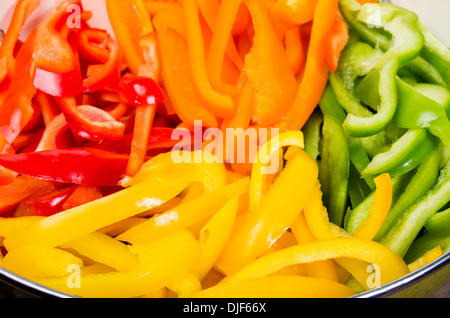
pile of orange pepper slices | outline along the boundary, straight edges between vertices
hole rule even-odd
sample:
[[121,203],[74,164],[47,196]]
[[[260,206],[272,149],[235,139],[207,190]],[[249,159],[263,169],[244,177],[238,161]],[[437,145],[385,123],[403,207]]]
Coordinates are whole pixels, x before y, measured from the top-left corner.
[[[158,1],[142,0],[106,0],[108,14],[127,69],[132,75],[152,78],[160,84],[168,98],[165,103],[166,111],[179,118],[179,127],[191,127],[195,120],[202,120],[204,127],[235,128],[280,127],[281,134],[261,145],[255,164],[225,164],[223,160],[200,150],[187,154],[204,159],[197,163],[174,163],[170,152],[161,153],[147,161],[146,151],[157,109],[154,104],[137,107],[131,153],[126,176],[121,183],[121,189],[105,197],[94,197],[86,203],[49,216],[26,216],[0,219],[0,237],[7,252],[1,261],[1,266],[36,282],[72,295],[88,297],[348,297],[356,293],[344,283],[352,276],[367,290],[402,277],[440,254],[437,252],[408,267],[399,255],[372,240],[390,209],[393,183],[387,173],[377,177],[375,199],[367,221],[352,235],[330,222],[322,200],[317,163],[304,152],[301,129],[318,104],[328,79],[329,72],[335,69],[341,52],[348,39],[346,25],[339,13],[337,0],[231,0],[227,1],[211,0]],[[264,156],[276,156],[284,149],[282,169],[273,175],[263,175]],[[68,268],[80,268],[79,286]],[[2,60],[8,65],[14,59],[10,56]]]

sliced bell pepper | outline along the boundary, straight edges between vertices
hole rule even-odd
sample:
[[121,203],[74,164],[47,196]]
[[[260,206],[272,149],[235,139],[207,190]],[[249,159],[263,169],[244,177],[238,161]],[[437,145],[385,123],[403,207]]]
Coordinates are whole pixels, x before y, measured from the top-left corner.
[[426,222],[425,227],[427,231],[433,235],[440,236],[444,236],[448,234],[448,229],[450,222],[450,209],[447,209],[447,210],[439,212],[434,215]]
[[199,10],[195,0],[187,0],[183,2],[183,13],[185,24],[185,34],[189,50],[188,50],[194,83],[200,97],[207,109],[218,117],[227,118],[232,116],[235,110],[234,104],[230,95],[217,92],[219,91],[214,90],[207,75],[205,54],[203,36],[200,21]]
[[324,205],[327,206],[330,217],[330,221],[339,226],[343,225],[344,216],[346,211],[348,196],[348,186],[350,163],[347,138],[340,122],[335,118],[328,115],[324,115],[324,122],[322,130],[323,140],[321,150],[321,158],[319,166],[319,180],[321,181]]
[[57,246],[74,240],[82,236],[93,232],[106,226],[143,212],[160,205],[178,195],[181,191],[187,187],[194,171],[187,166],[180,169],[172,169],[171,173],[167,173],[163,176],[156,176],[136,185],[84,205],[80,206],[74,208],[49,217],[14,234],[5,239],[4,243],[8,250],[18,246],[33,243],[41,244],[45,246]]
[[348,43],[349,37],[347,24],[339,12],[336,15],[336,19],[335,24],[330,34],[327,49],[326,61],[331,72],[336,71],[342,51]]
[[420,258],[409,264],[408,265],[410,272],[413,272],[430,263],[438,258],[443,255],[441,246],[436,246],[436,247],[426,253]]
[[42,151],[55,150],[59,148],[65,148],[63,147],[59,147],[61,140],[65,132],[70,128],[65,118],[64,114],[60,114],[54,118],[47,126],[37,147],[35,151],[37,152]]
[[179,25],[183,18],[181,8],[177,8],[163,11],[155,16],[154,21],[161,53],[162,71],[162,77],[170,99],[177,114],[183,122],[193,125],[195,120],[201,120],[205,127],[217,127],[217,120],[214,114],[205,108],[195,88],[189,57],[187,53],[188,49],[188,45],[183,36],[184,32],[184,27]]
[[[294,74],[286,57],[283,45],[270,18],[263,4],[259,1],[246,1],[253,22],[255,34],[253,40],[253,45],[245,60],[245,70],[248,78],[254,88],[254,94],[253,121],[265,127],[278,123],[281,119],[291,108],[296,92],[298,86]],[[262,69],[261,65],[266,65]]]
[[[137,244],[129,247],[133,253],[138,254],[140,261],[130,272],[113,272],[87,275],[82,277],[82,282],[80,288],[70,288],[67,283],[67,278],[61,279],[40,279],[36,281],[45,286],[67,293],[86,298],[108,297],[113,298],[138,297],[154,292],[171,284],[175,278],[185,273],[189,273],[198,261],[199,253],[198,243],[186,229],[178,232],[172,233],[145,245]],[[121,286],[121,288],[112,288],[109,286]]]
[[392,181],[389,174],[382,174],[374,179],[375,185],[376,183],[376,188],[373,205],[371,207],[369,216],[361,226],[353,233],[353,237],[363,239],[371,240],[375,237],[383,223],[387,215],[390,210],[392,201]]
[[14,214],[14,217],[35,216],[42,216],[46,217],[63,211],[63,205],[75,190],[77,186],[69,186],[61,189],[58,189],[50,192],[46,191],[43,193],[38,192],[20,203],[17,209]]
[[239,196],[234,196],[201,228],[199,235],[199,246],[201,251],[199,261],[195,269],[195,273],[201,281],[213,267],[216,261],[219,257],[222,250],[231,235],[238,209],[239,200]]
[[450,249],[450,235],[447,234],[443,236],[439,236],[433,235],[429,233],[423,233],[425,234],[418,238],[412,243],[404,257],[405,261],[410,264],[421,257],[429,251],[438,246],[440,246],[443,254],[447,253]]
[[248,177],[211,192],[207,193],[180,205],[148,220],[134,227],[118,236],[117,239],[131,243],[138,242],[147,242],[171,232],[179,230],[188,227],[201,221],[209,218],[214,214],[221,209],[223,205],[236,195],[240,195],[246,191],[248,186]]
[[121,97],[123,97],[123,102],[125,102],[129,105],[135,106],[139,106],[156,104],[164,102],[165,97],[161,89],[157,83],[152,78],[140,76],[123,76],[118,83],[116,89]]
[[289,63],[293,72],[296,77],[300,75],[303,69],[306,62],[306,54],[304,46],[305,46],[302,40],[302,28],[299,26],[288,30],[285,34],[285,51]]
[[[346,237],[348,238],[339,238],[322,241],[316,241],[300,245],[290,247],[271,253],[252,261],[237,271],[222,280],[218,285],[240,281],[247,279],[267,276],[287,266],[295,264],[308,263],[325,260],[346,257],[364,261],[379,266],[382,274],[380,278],[382,285],[399,278],[409,273],[409,269],[401,257],[381,244],[371,241]],[[371,275],[367,273],[367,278]]]
[[282,0],[275,3],[271,9],[271,13],[278,25],[285,30],[291,29],[292,27],[301,25],[305,24],[313,19],[318,0],[298,0],[292,1],[286,0]]
[[32,57],[34,44],[36,37],[36,33],[34,30],[28,37],[19,51],[16,59],[15,68],[15,75],[12,79],[7,93],[3,102],[0,107],[0,132],[6,141],[11,144],[33,116],[34,110],[32,106],[32,99],[37,90],[33,85],[33,81],[35,66]]
[[121,139],[124,133],[125,125],[115,119],[105,111],[99,108],[92,106],[81,106],[77,107],[76,98],[65,97],[56,99],[58,105],[72,130],[78,135],[87,139],[97,141],[105,139]]
[[127,272],[133,269],[138,263],[138,256],[130,251],[126,245],[119,241],[105,234],[96,231],[70,242],[65,243],[60,247],[73,251],[75,251],[84,256],[96,262],[104,264],[119,271]]
[[27,198],[36,192],[49,189],[53,186],[51,182],[37,179],[29,176],[22,175],[16,177],[13,183],[0,187],[1,198],[0,205],[0,213],[4,213],[16,207],[19,203]]
[[96,29],[92,28],[84,29],[76,33],[76,38],[77,48],[82,59],[86,61],[89,64],[105,64],[110,58],[110,53],[107,47],[107,44],[109,36],[105,30]]
[[67,183],[71,183],[89,185],[117,185],[125,171],[128,160],[128,156],[113,153],[95,149],[81,149],[54,150],[0,157],[0,164],[22,174],[45,180]]
[[58,248],[50,248],[31,245],[27,246],[23,246],[7,252],[8,253],[3,260],[2,267],[28,279],[37,279],[61,277],[62,278],[67,276],[67,270],[71,264],[81,268],[84,266],[83,262],[80,258]]
[[83,92],[87,93],[97,91],[115,84],[119,82],[121,69],[121,49],[118,43],[109,37],[106,44],[106,46],[109,52],[108,60],[101,65],[90,65],[87,70],[87,77],[83,81]]
[[193,298],[287,298],[345,298],[355,295],[354,291],[345,285],[330,281],[310,277],[292,276],[272,276],[246,279],[231,283],[218,285],[201,291],[192,295]]
[[24,24],[27,19],[31,14],[39,5],[40,1],[38,0],[19,0],[16,5],[14,11],[10,24],[6,33],[2,35],[0,50],[0,61],[2,61],[2,74],[0,77],[0,83],[2,83],[7,75],[12,78],[14,74],[15,70],[15,57],[14,55],[16,47],[17,42],[22,28]]
[[441,151],[437,148],[432,152],[418,168],[411,180],[408,184],[403,192],[393,205],[381,227],[374,239],[380,241],[392,227],[401,217],[407,210],[408,208],[416,202],[423,196],[436,184],[439,174],[441,158]]
[[67,38],[60,34],[58,29],[60,26],[70,14],[69,6],[74,5],[78,5],[81,9],[81,4],[80,0],[66,0],[59,4],[55,13],[51,15],[37,27],[36,42],[34,47],[33,58],[38,68],[55,73],[66,73],[72,71],[74,64],[74,52]]
[[283,131],[293,130],[297,130],[302,128],[316,108],[326,87],[328,80],[329,70],[326,62],[324,46],[334,25],[335,17],[338,7],[338,1],[334,0],[319,0],[314,13],[314,23],[312,27],[311,39],[308,50],[306,64],[303,76],[297,90],[297,94],[291,109],[283,118],[277,126]]
[[382,244],[388,247],[400,255],[404,256],[409,247],[425,224],[430,217],[434,215],[450,201],[450,180],[449,176],[450,170],[450,162],[449,160],[441,171],[436,185],[429,191],[417,202],[408,209],[403,215],[401,219],[397,222],[380,242]]
[[[287,163],[285,168],[281,172],[273,184],[264,195],[260,203],[255,207],[250,206],[248,212],[244,214],[236,222],[236,226],[216,265],[216,267],[225,273],[230,273],[264,253],[286,230],[294,221],[307,202],[312,192],[312,188],[318,177],[318,168],[316,162],[309,157],[303,150],[299,150]],[[283,213],[273,213],[274,209]]]
[[63,204],[62,208],[65,210],[68,210],[73,208],[90,202],[98,199],[102,198],[102,194],[96,186],[86,186],[82,185],[76,187],[72,193]]

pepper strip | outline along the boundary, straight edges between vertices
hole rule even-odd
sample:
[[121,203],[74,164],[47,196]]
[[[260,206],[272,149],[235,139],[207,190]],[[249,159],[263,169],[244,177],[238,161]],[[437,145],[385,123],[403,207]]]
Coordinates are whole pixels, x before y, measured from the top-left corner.
[[252,261],[236,272],[223,279],[220,284],[230,283],[252,278],[267,276],[287,266],[298,264],[309,263],[342,257],[347,257],[356,259],[380,266],[381,270],[381,284],[383,285],[389,282],[404,276],[409,273],[409,269],[400,256],[388,248],[378,243],[371,241],[352,238],[337,238],[335,239],[320,241],[316,241],[300,245],[289,247],[282,250],[271,253]]
[[8,250],[18,246],[32,243],[41,244],[44,246],[58,246],[95,231],[108,225],[158,206],[179,194],[182,190],[186,188],[193,173],[187,166],[182,169],[173,169],[172,173],[157,177],[152,178],[140,184],[120,191],[114,194],[75,208],[57,214],[28,227],[7,238],[4,242]]
[[5,97],[0,107],[0,133],[7,143],[11,144],[17,137],[33,116],[34,110],[32,106],[32,99],[36,92],[36,89],[33,85],[33,79],[35,71],[35,64],[32,58],[33,50],[36,38],[36,33],[34,30],[28,37],[17,54],[15,65],[15,75],[12,79]]
[[68,272],[67,271],[70,266],[79,266],[81,269],[84,265],[82,259],[58,248],[43,247],[38,245],[27,245],[8,251],[8,254],[3,258],[2,267],[19,275],[32,280],[47,278],[59,277],[63,278],[67,277]]
[[[157,239],[148,244],[137,244],[129,247],[131,251],[137,254],[139,258],[139,263],[129,272],[112,272],[108,273],[94,274],[83,276],[80,288],[71,289],[67,283],[67,279],[38,279],[37,282],[45,286],[70,294],[74,294],[86,298],[114,298],[137,297],[159,290],[171,284],[174,278],[181,274],[190,272],[198,261],[199,253],[198,243],[192,235],[186,230],[182,230]],[[111,286],[120,286],[120,288],[111,288]]]
[[[267,250],[286,230],[290,226],[307,203],[312,192],[312,188],[318,177],[318,168],[316,162],[312,159],[303,150],[299,149],[292,158],[288,160],[286,165],[256,208],[248,210],[237,222],[232,235],[215,266],[224,272],[228,273],[233,271],[259,256]],[[281,211],[275,214],[274,211]]]
[[81,6],[80,0],[64,0],[57,8],[56,12],[50,16],[37,27],[36,41],[33,54],[33,58],[38,68],[51,72],[60,74],[69,72],[73,69],[74,63],[74,52],[67,39],[58,32],[57,28],[60,23],[68,14],[70,6],[75,5]]
[[355,294],[352,290],[344,285],[334,282],[315,278],[296,276],[275,276],[252,278],[226,284],[223,284],[212,287],[191,295],[192,298],[286,298],[344,298],[352,296]]
[[303,77],[298,88],[297,94],[291,109],[283,118],[277,126],[283,131],[294,130],[298,130],[302,128],[319,103],[323,92],[328,82],[329,69],[326,63],[324,46],[334,25],[335,17],[338,7],[338,0],[319,0],[316,7],[310,43],[307,55],[307,60]]
[[132,268],[138,264],[138,257],[128,249],[126,245],[119,241],[105,234],[98,232],[94,232],[62,245],[60,246],[63,248],[77,251],[79,254],[99,263],[104,264],[121,272],[126,272],[132,270]]
[[441,246],[436,246],[436,247],[426,253],[421,257],[408,265],[408,267],[410,271],[411,272],[415,271],[428,264],[443,255]]
[[155,238],[160,237],[168,233],[188,227],[208,218],[215,213],[231,198],[236,195],[244,193],[248,186],[248,178],[247,178],[228,185],[210,193],[205,194],[199,197],[181,204],[159,215],[153,217],[123,233],[116,238],[120,240],[132,243],[137,242],[148,242]]
[[370,210],[369,216],[361,226],[357,229],[353,235],[355,238],[371,240],[373,239],[379,230],[383,223],[390,209],[392,201],[392,181],[389,174],[383,174],[373,179],[376,185],[376,189],[375,193],[374,202]]
[[13,77],[15,70],[15,64],[14,51],[22,28],[24,24],[27,19],[31,14],[39,5],[40,1],[38,0],[19,0],[16,5],[10,24],[6,33],[3,34],[0,48],[0,61],[4,61],[2,65],[2,70],[6,71],[0,77],[0,83],[2,83],[6,76]]
[[217,116],[224,118],[231,117],[234,113],[234,105],[230,95],[219,93],[213,89],[207,75],[205,53],[203,40],[203,36],[200,23],[199,11],[195,0],[187,0],[183,2],[183,9],[186,31],[186,39],[188,44],[190,60],[194,82],[196,88],[207,109]]
[[436,185],[424,196],[416,203],[407,210],[401,219],[397,222],[380,242],[381,243],[402,256],[404,256],[412,242],[430,217],[436,213],[450,201],[450,162],[449,160],[441,171]]
[[270,126],[279,122],[284,115],[291,109],[296,93],[298,85],[286,56],[285,50],[281,40],[277,33],[264,4],[259,1],[249,0],[245,0],[252,19],[255,33],[252,47],[245,60],[245,70],[248,78],[254,88],[254,98],[253,121],[262,126]]
[[259,205],[268,190],[267,178],[269,174],[268,171],[270,167],[267,167],[282,147],[294,146],[300,148],[304,147],[303,133],[299,131],[290,131],[277,136],[275,136],[263,145],[260,148],[252,168],[249,192],[249,206],[250,210],[255,210]]
[[188,45],[183,36],[184,32],[181,22],[183,18],[181,9],[178,7],[163,11],[155,16],[153,20],[158,38],[158,41],[161,53],[162,70],[162,77],[170,99],[177,114],[184,123],[193,124],[195,120],[201,120],[204,126],[209,127],[217,127],[217,120],[214,114],[205,108],[195,88],[190,59],[188,53]]
[[[325,279],[331,281],[338,282],[338,278],[334,264],[332,260],[326,260],[312,263],[307,265],[307,270],[308,276],[318,278]],[[308,226],[306,219],[303,211],[296,219],[290,228],[292,231],[299,245],[311,242],[316,240]]]
[[213,267],[230,236],[235,222],[239,201],[239,196],[234,196],[216,213],[200,231],[199,236],[199,244],[201,252],[200,255],[199,262],[196,266],[195,273],[201,281]]

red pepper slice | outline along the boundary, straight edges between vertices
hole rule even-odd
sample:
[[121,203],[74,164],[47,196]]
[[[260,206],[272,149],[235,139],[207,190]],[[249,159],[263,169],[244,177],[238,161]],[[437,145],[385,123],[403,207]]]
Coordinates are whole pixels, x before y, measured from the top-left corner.
[[36,32],[32,32],[22,46],[17,55],[15,69],[15,74],[11,81],[10,87],[0,108],[0,132],[9,144],[13,142],[32,117],[34,112],[32,105],[32,100],[36,92],[36,89],[33,84],[33,80],[35,67],[32,58],[34,45],[36,36]]
[[101,65],[90,65],[88,68],[88,77],[83,80],[83,92],[94,92],[110,86],[115,84],[120,81],[121,63],[121,51],[118,43],[109,38],[106,45],[109,51],[108,59],[105,64]]
[[102,198],[102,194],[98,188],[94,186],[77,186],[76,190],[70,196],[63,204],[63,209],[66,210],[91,202],[98,199]]
[[65,73],[69,72],[73,69],[74,53],[70,44],[66,38],[59,33],[58,29],[72,13],[68,10],[71,5],[77,5],[81,7],[81,0],[65,0],[57,7],[57,11],[40,24],[37,29],[37,34],[33,57],[38,67],[47,71],[57,73]]
[[165,97],[159,85],[152,78],[139,76],[134,76],[126,75],[121,78],[117,86],[117,90],[126,103],[130,105],[137,106],[151,105],[160,103],[164,102]]
[[119,140],[123,137],[125,126],[123,123],[119,122],[113,117],[105,111],[99,108],[87,105],[77,106],[75,98],[57,98],[56,100],[59,107],[64,114],[66,119],[72,130],[75,134],[84,138],[94,141],[99,141],[105,139]]
[[11,77],[14,73],[15,65],[14,54],[17,43],[22,27],[29,16],[39,5],[40,0],[19,0],[15,8],[14,13],[7,31],[6,34],[3,35],[0,50],[0,55],[1,67],[2,71],[0,77],[0,84],[4,79],[8,73]]
[[74,149],[54,150],[0,157],[0,165],[21,174],[44,180],[65,183],[69,183],[95,186],[99,185],[106,186],[115,186],[122,178],[128,163],[128,156],[105,151],[97,149],[79,148]]
[[74,69],[66,73],[57,73],[51,72],[38,68],[36,70],[34,80],[34,86],[41,91],[53,96],[60,97],[67,97],[76,96],[82,93],[82,76],[79,68],[75,67]]
[[35,193],[43,190],[50,189],[54,186],[51,182],[37,179],[26,175],[15,177],[15,181],[13,183],[0,187],[0,214],[7,212],[16,207],[19,203]]
[[77,47],[80,53],[80,56],[89,64],[93,64],[106,63],[109,59],[110,53],[107,47],[109,36],[105,30],[91,28],[80,30],[76,35],[76,39]]
[[69,186],[62,189],[58,189],[47,193],[47,190],[43,193],[37,193],[33,195],[27,199],[21,202],[18,207],[14,214],[14,217],[35,216],[41,216],[45,217],[50,216],[63,211],[63,205],[69,197],[73,194],[77,187],[78,186]]

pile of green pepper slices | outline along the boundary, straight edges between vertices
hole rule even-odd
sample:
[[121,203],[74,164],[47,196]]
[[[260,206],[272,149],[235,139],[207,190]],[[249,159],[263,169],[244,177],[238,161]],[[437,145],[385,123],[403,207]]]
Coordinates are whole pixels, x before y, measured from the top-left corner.
[[342,54],[338,69],[332,73],[318,109],[310,118],[303,130],[305,137],[305,151],[319,163],[324,203],[328,210],[330,220],[352,234],[367,218],[374,200],[375,187],[374,178],[383,173],[389,173],[393,181],[393,205],[383,225],[374,239],[404,257],[406,262],[412,262],[440,244],[444,254],[450,250],[450,97],[450,50],[436,39],[420,22],[415,13],[391,4],[382,3],[361,5],[354,0],[340,0],[341,13],[349,25],[350,40]]

